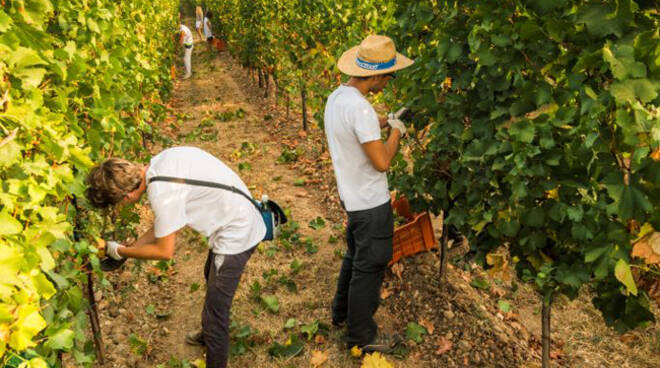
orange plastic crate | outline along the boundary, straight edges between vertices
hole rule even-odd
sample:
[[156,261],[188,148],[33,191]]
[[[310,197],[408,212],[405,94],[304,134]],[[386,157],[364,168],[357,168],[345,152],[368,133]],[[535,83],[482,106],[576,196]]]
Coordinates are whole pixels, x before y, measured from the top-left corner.
[[224,40],[217,38],[215,38],[214,41],[217,51],[221,52],[225,51],[226,47],[226,44]]
[[395,212],[401,216],[407,218],[409,222],[396,228],[395,227],[393,239],[393,257],[389,264],[393,264],[402,258],[408,256],[437,247],[438,243],[435,236],[430,216],[428,212],[424,212],[417,214],[412,213],[407,198],[403,197],[396,200],[393,197],[392,206]]

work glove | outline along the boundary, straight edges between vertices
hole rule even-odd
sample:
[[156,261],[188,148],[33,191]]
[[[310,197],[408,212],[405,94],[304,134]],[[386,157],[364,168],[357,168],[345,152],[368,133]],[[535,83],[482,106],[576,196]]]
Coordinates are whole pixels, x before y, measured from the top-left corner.
[[408,109],[409,108],[403,107],[398,110],[398,111],[394,113],[389,113],[394,116],[392,118],[394,119],[403,120],[402,117],[403,116],[407,114],[410,110]]
[[114,241],[107,241],[106,244],[106,255],[113,259],[118,261],[123,259],[123,257],[118,253],[118,249],[122,247],[124,247],[118,243]]
[[393,129],[398,129],[400,132],[402,137],[406,135],[407,130],[403,122],[397,118],[395,118],[396,113],[390,113],[388,116],[387,124]]

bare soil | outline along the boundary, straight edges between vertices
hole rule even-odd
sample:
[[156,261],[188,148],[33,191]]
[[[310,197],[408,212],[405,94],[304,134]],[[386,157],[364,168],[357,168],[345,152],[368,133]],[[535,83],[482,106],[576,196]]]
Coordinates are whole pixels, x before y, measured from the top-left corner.
[[[317,322],[330,325],[330,306],[340,265],[341,252],[345,247],[343,232],[344,215],[339,205],[331,164],[324,144],[323,133],[314,123],[308,132],[300,132],[300,116],[294,113],[287,119],[284,106],[275,106],[273,90],[266,98],[255,80],[226,53],[212,57],[200,41],[193,51],[193,78],[176,82],[171,104],[172,115],[159,125],[155,141],[150,148],[154,154],[169,146],[182,145],[197,146],[215,155],[236,170],[257,198],[264,192],[291,211],[291,218],[300,224],[299,239],[310,238],[318,251],[312,254],[305,246],[288,249],[282,244],[262,243],[248,263],[234,301],[232,312],[234,343],[240,338],[246,349],[231,357],[230,367],[308,367],[315,350],[329,355],[322,367],[360,367],[361,361],[351,356],[342,339],[343,331],[332,328],[307,341],[298,327],[288,331],[284,327],[288,319],[295,318],[299,325]],[[396,367],[540,367],[540,305],[532,290],[519,284],[486,277],[490,286],[484,291],[469,284],[484,273],[479,268],[458,260],[443,281],[438,275],[439,257],[433,250],[401,261],[400,276],[387,272],[383,304],[375,316],[382,331],[403,333],[410,321],[426,326],[428,333],[419,344],[407,340],[401,356],[387,358]],[[206,241],[190,229],[178,235],[175,257],[171,264],[129,261],[123,269],[108,276],[110,285],[98,292],[104,341],[106,345],[106,367],[189,367],[192,362],[204,359],[204,349],[184,344],[184,334],[199,328],[205,288],[202,271],[207,254]],[[570,367],[660,367],[660,333],[652,326],[621,336],[606,327],[586,296],[572,302],[560,299],[553,313],[553,364]],[[285,343],[292,332],[305,340],[304,353],[292,358],[272,358],[267,351],[274,342]],[[262,286],[261,295],[275,295],[279,302],[279,313],[271,313],[254,295],[251,287],[256,281]],[[297,149],[302,154],[292,162],[276,163],[282,152]],[[151,225],[151,214],[146,204],[140,210],[142,230]],[[294,282],[298,290],[290,291],[277,280],[283,276]],[[325,226],[315,231],[308,224],[319,216],[325,219]],[[462,245],[451,248],[452,258],[459,259],[466,248]],[[510,303],[511,310],[505,313],[497,304],[501,300]],[[298,273],[291,270],[294,259],[304,264]],[[251,333],[241,337],[240,328],[249,325]]]

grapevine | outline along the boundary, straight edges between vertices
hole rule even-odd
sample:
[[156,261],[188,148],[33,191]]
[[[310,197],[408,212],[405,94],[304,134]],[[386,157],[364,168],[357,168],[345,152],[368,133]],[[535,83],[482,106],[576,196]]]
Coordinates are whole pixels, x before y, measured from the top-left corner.
[[454,2],[440,1],[354,2],[349,4],[328,1],[306,2],[280,0],[253,5],[261,11],[247,10],[241,2],[210,2],[228,22],[223,28],[231,49],[245,68],[268,70],[276,79],[277,90],[301,94],[304,128],[307,124],[306,104],[310,105],[320,125],[324,101],[340,79],[335,66],[338,56],[371,32],[392,35],[405,54],[416,59],[415,65],[395,81],[395,92],[383,97],[391,104],[408,104],[415,112],[409,160],[399,157],[390,183],[409,197],[417,208],[446,214],[446,222],[465,234],[482,264],[486,264],[486,255],[503,246],[510,252],[520,279],[535,285],[542,302],[544,334],[544,366],[547,362],[551,303],[560,293],[574,299],[586,284],[594,291],[593,304],[602,311],[606,323],[623,332],[653,320],[647,293],[637,288],[631,270],[637,261],[631,257],[632,242],[643,225],[660,230],[660,163],[656,157],[660,144],[660,116],[658,109],[660,82],[658,9],[654,2],[622,0],[612,2],[568,0],[560,1]]
[[[0,200],[0,352],[3,366],[12,367],[24,364],[28,367],[60,366],[66,355],[81,365],[90,365],[94,359],[94,350],[86,341],[88,303],[84,298],[84,288],[95,275],[104,282],[99,270],[96,241],[101,235],[103,215],[87,213],[84,201],[84,176],[94,161],[117,152],[136,157],[141,156],[142,138],[150,133],[150,122],[159,119],[165,110],[160,103],[167,97],[171,84],[169,70],[172,44],[167,36],[175,28],[176,2],[63,1],[59,0],[19,1],[0,1],[0,180],[3,188]],[[79,198],[78,206],[70,204],[73,198]]]

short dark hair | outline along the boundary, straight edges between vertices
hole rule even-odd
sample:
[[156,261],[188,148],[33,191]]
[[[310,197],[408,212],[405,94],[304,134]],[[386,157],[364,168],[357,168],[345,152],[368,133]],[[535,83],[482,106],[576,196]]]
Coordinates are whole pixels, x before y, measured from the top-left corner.
[[212,18],[213,15],[211,11],[207,11],[206,13],[206,17],[208,18]]
[[105,208],[119,203],[123,199],[125,195],[139,188],[142,181],[142,166],[129,161],[117,158],[111,158],[91,170],[86,180],[88,187],[85,193],[87,198],[94,207],[99,208]]
[[394,73],[388,73],[384,74],[379,74],[368,76],[351,76],[359,80],[368,80],[369,78],[381,76],[386,76],[390,75],[393,78],[395,78]]

